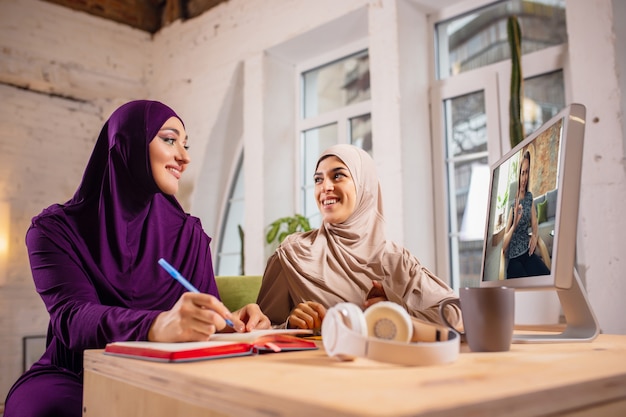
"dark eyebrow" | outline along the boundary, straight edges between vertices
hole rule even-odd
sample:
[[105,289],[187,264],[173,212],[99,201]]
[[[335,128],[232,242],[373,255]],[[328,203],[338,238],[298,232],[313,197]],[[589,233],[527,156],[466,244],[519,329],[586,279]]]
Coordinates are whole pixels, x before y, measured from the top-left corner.
[[[160,129],[159,132],[163,131],[168,130],[175,132],[176,134],[180,136],[180,132],[178,129],[171,127],[164,127]],[[188,142],[188,135],[184,138],[186,142],[187,140]]]
[[178,129],[171,127],[164,127],[159,130],[159,131],[163,131],[167,130],[175,132],[178,135],[180,135],[180,131]]
[[[335,173],[341,171],[349,171],[347,168],[343,167],[336,167],[331,170],[331,173]],[[320,172],[315,172],[313,176],[314,177],[322,175],[322,173]]]

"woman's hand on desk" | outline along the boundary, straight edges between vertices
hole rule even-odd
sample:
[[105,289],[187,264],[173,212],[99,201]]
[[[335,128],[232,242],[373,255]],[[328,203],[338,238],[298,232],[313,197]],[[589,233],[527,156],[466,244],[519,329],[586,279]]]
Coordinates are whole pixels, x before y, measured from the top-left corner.
[[299,304],[293,309],[288,318],[287,325],[288,328],[294,328],[319,330],[326,313],[326,309],[322,304],[312,301],[308,301]]
[[268,317],[264,314],[263,314],[258,304],[254,304],[249,304],[232,313],[233,322],[237,324],[238,320],[244,324],[246,332],[261,329],[271,329],[271,323]]
[[169,342],[203,341],[208,340],[211,335],[218,331],[225,329],[227,325],[224,318],[232,319],[236,331],[244,331],[245,325],[240,318],[240,313],[236,317],[225,307],[221,301],[212,295],[201,293],[185,292],[178,300],[172,309],[159,314],[153,322],[148,335],[148,341]]

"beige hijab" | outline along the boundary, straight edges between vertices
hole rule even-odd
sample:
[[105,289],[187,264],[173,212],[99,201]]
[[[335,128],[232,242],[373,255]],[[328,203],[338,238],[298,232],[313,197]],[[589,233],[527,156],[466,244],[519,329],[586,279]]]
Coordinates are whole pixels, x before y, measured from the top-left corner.
[[[439,323],[438,305],[442,300],[455,297],[454,292],[442,281],[421,265],[419,261],[405,249],[390,241],[386,241],[381,192],[374,162],[366,152],[353,145],[340,144],[331,147],[322,153],[317,163],[329,156],[337,156],[347,167],[355,183],[357,204],[353,213],[343,223],[333,224],[323,222],[319,229],[308,232],[292,234],[285,239],[268,261],[257,303],[274,324],[281,324],[286,321],[291,311],[299,302],[316,301],[328,308],[340,302],[350,302],[362,306],[372,286],[372,281],[380,281],[389,300],[401,305],[414,317],[420,318]],[[461,316],[454,305],[446,313],[451,324],[458,323]]]

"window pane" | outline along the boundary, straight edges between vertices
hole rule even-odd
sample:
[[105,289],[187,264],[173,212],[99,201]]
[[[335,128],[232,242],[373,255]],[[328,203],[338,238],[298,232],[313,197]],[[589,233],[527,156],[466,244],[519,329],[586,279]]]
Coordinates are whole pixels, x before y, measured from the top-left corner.
[[567,42],[567,34],[565,14],[565,0],[505,0],[437,24],[435,28],[438,55],[437,72],[439,79],[508,59],[510,58],[510,50],[507,39],[507,18],[512,15],[518,16],[522,37],[522,53],[524,54]]
[[453,165],[455,180],[455,200],[456,210],[452,213],[455,217],[458,232],[450,236],[455,241],[455,245],[458,249],[458,274],[460,286],[476,286],[480,281],[480,275],[482,263],[482,251],[483,247],[489,178],[489,168],[487,156],[478,159],[458,162]]
[[244,190],[243,161],[242,161],[236,174],[234,189],[232,191],[231,199],[235,200],[236,199],[243,200],[244,196]]
[[478,281],[481,269],[482,247],[486,210],[488,179],[487,138],[484,92],[480,91],[444,101],[444,114],[446,126],[446,154],[449,209],[448,215],[449,227],[449,241],[451,257],[452,282],[465,286],[475,285]]
[[302,148],[304,153],[303,176],[305,185],[313,185],[313,175],[317,161],[322,151],[337,143],[337,124],[332,124],[318,128],[310,129],[303,133],[303,146]]
[[303,117],[308,118],[355,103],[370,100],[369,53],[365,51],[304,73],[302,74],[304,105]]
[[565,107],[565,100],[563,72],[561,70],[546,74],[524,80],[523,89],[524,98],[523,107],[524,135],[528,136],[543,124]]
[[372,148],[371,114],[367,114],[350,119],[350,143],[361,148],[362,149],[371,154]]
[[317,161],[321,153],[329,147],[337,143],[338,127],[336,123],[325,126],[305,131],[302,136],[303,140],[303,146],[302,165],[303,169],[302,176],[303,180],[302,193],[302,207],[305,209],[303,215],[309,218],[312,227],[319,225],[319,215],[316,203],[314,197],[314,187],[313,176]]
[[446,102],[446,110],[449,117],[446,121],[446,126],[448,126],[447,141],[448,157],[457,157],[465,155],[470,155],[477,152],[487,151],[486,119],[485,108],[485,100],[484,93],[481,91],[455,98]]
[[219,267],[217,275],[227,276],[236,275],[241,275],[241,258],[240,254],[220,254]]
[[227,218],[226,223],[225,232],[222,237],[220,248],[220,253],[238,253],[241,249],[241,240],[240,240],[238,227],[242,224],[244,213],[244,203],[243,199],[231,199],[226,217]]
[[216,275],[240,275],[244,273],[243,266],[241,260],[242,245],[243,243],[240,235],[239,226],[243,227],[243,223],[245,206],[244,196],[243,165],[242,157],[236,173],[235,182],[231,190],[231,194],[226,212],[224,224],[218,251]]

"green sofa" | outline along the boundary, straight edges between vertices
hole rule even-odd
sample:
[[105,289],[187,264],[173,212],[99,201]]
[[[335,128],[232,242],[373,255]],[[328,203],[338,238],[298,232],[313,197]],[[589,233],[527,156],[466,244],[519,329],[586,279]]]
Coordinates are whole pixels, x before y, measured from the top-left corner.
[[231,311],[237,310],[247,304],[251,303],[255,303],[261,286],[262,276],[252,275],[245,275],[243,276],[217,276],[215,277],[220,297],[225,306]]

